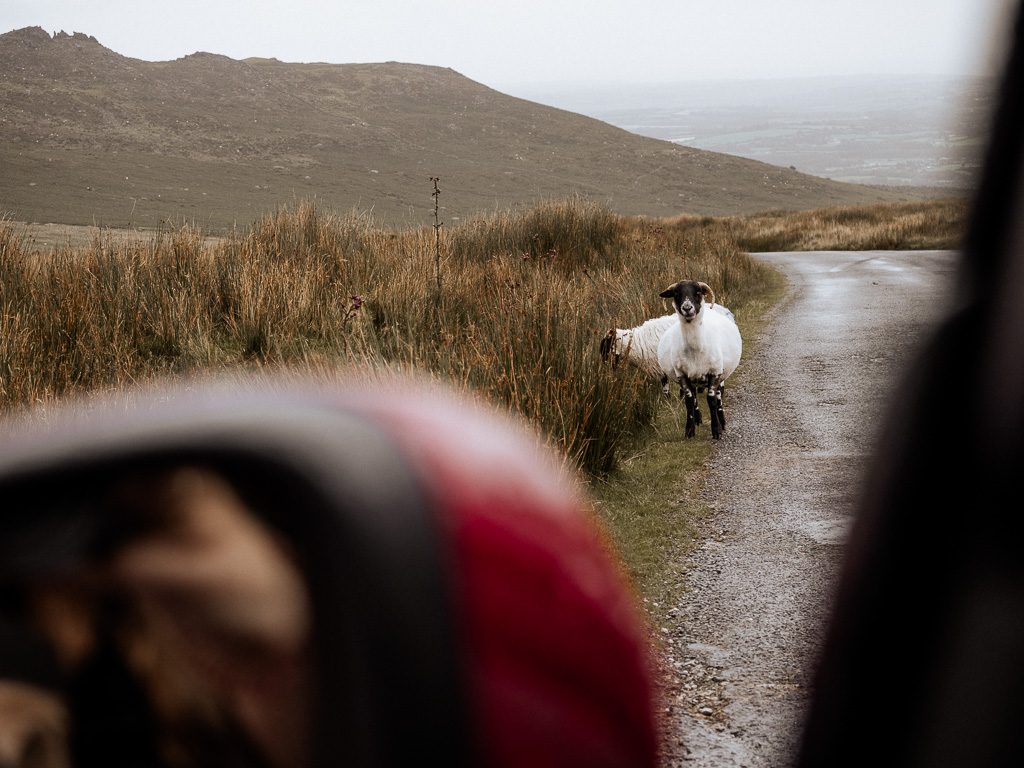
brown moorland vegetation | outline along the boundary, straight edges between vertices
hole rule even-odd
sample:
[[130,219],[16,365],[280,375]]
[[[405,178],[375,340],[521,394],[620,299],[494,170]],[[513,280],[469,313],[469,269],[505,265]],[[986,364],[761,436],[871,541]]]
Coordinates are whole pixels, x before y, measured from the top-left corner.
[[[672,224],[617,216],[600,207],[577,200],[546,205],[521,214],[499,214],[443,229],[439,241],[431,228],[396,232],[376,227],[367,217],[326,215],[309,202],[258,220],[251,233],[206,245],[200,233],[188,226],[147,239],[115,238],[99,229],[86,249],[55,248],[45,255],[27,252],[16,224],[5,222],[0,232],[0,401],[7,410],[87,391],[122,388],[135,382],[213,370],[330,365],[371,367],[404,366],[426,371],[457,388],[468,388],[535,423],[570,460],[592,474],[613,469],[621,444],[651,424],[658,389],[624,368],[614,372],[601,364],[597,343],[609,326],[634,324],[664,311],[657,295],[664,285],[683,276],[706,281],[740,317],[773,275],[723,236],[709,237],[697,221]],[[442,268],[440,291],[435,280],[439,245]]]
[[744,250],[752,252],[834,250],[930,250],[959,248],[970,215],[970,202],[962,198],[946,198],[926,202],[885,204],[870,206],[835,206],[808,211],[771,211],[722,219],[703,219],[708,226],[728,232]]
[[665,311],[657,292],[681,277],[705,280],[737,315],[749,354],[759,319],[781,294],[782,279],[744,250],[777,250],[813,242],[824,248],[958,247],[967,205],[961,201],[755,216],[731,219],[622,217],[578,198],[521,212],[486,216],[454,226],[396,231],[378,227],[367,216],[330,214],[309,201],[258,220],[250,233],[211,240],[187,225],[154,235],[90,229],[90,240],[77,247],[63,241],[41,250],[28,227],[0,220],[0,411],[38,420],[50,404],[88,393],[129,393],[137,384],[215,372],[233,375],[293,373],[332,381],[353,371],[382,378],[413,369],[519,415],[536,425],[591,486],[592,496],[641,592],[654,604],[678,584],[677,555],[696,535],[693,521],[703,513],[693,495],[684,494],[712,450],[708,439],[684,440],[679,407],[661,405],[660,388],[627,365],[613,369],[600,361],[597,345],[609,327],[634,325]]

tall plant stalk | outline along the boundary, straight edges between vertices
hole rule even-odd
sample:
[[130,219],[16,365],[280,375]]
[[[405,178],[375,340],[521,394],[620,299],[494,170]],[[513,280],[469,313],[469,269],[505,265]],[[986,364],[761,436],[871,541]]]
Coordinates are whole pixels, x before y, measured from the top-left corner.
[[440,298],[441,284],[441,259],[440,230],[444,223],[439,220],[439,198],[441,191],[438,185],[439,177],[430,177],[434,188],[432,194],[434,201],[434,222],[433,226],[435,234],[436,279],[438,294]]

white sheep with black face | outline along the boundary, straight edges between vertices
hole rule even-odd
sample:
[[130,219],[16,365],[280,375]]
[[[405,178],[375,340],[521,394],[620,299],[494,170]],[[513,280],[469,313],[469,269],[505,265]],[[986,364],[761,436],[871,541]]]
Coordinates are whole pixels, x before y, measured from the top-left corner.
[[707,311],[715,306],[714,293],[706,283],[680,280],[659,295],[672,300],[675,323],[665,330],[659,343],[658,358],[663,374],[662,382],[666,393],[669,379],[678,383],[687,408],[686,438],[694,436],[695,426],[700,420],[696,397],[699,388],[706,388],[713,438],[719,439],[725,423],[722,401],[723,383],[739,364],[742,348],[742,341],[738,327],[730,313]]

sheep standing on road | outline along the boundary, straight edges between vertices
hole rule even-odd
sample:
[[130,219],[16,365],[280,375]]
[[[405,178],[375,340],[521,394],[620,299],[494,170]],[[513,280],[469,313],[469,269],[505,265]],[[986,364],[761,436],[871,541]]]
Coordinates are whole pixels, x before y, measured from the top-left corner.
[[715,306],[714,293],[707,284],[693,281],[679,281],[659,295],[672,300],[676,322],[665,331],[659,344],[658,359],[664,375],[663,384],[667,394],[667,380],[671,379],[680,385],[687,409],[686,437],[694,437],[695,425],[700,422],[697,395],[698,388],[706,386],[713,438],[720,439],[725,422],[721,396],[723,383],[738,365],[743,347],[738,327],[729,314],[704,310]]

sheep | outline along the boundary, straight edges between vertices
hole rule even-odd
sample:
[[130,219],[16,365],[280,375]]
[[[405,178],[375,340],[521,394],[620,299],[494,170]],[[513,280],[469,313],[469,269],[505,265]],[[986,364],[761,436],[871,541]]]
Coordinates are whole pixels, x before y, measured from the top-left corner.
[[601,356],[606,361],[614,354],[613,366],[618,364],[620,357],[625,354],[627,361],[652,377],[661,380],[662,370],[658,361],[658,345],[663,334],[675,320],[675,314],[671,314],[650,319],[639,326],[627,329],[612,328],[601,341]]
[[672,299],[677,321],[665,331],[659,344],[658,359],[664,375],[663,384],[667,395],[667,382],[670,378],[678,383],[686,402],[687,418],[685,434],[687,438],[695,436],[695,424],[700,423],[697,396],[700,387],[706,387],[713,439],[720,439],[725,424],[722,396],[723,383],[738,365],[742,350],[742,342],[739,330],[730,313],[703,311],[704,298],[712,309],[715,305],[714,293],[707,284],[691,281],[680,281],[670,286],[659,296]]

